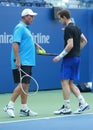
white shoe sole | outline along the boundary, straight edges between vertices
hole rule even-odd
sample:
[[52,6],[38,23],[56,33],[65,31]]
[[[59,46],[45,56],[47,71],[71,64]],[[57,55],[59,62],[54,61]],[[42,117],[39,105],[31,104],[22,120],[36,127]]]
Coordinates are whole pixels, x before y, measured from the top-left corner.
[[54,114],[57,115],[61,115],[62,114],[67,115],[72,114],[72,111],[64,112],[56,112],[55,110]]
[[27,115],[19,114],[20,117],[29,117],[27,116],[32,117],[37,116],[39,114],[31,115]]
[[85,105],[85,109],[84,107],[82,111],[75,111],[74,114],[81,114],[86,111],[90,109],[90,106],[88,104],[86,107]]
[[19,115],[20,117],[24,117],[31,116],[31,117],[39,115],[37,113],[33,113],[29,112],[29,113],[20,112]]

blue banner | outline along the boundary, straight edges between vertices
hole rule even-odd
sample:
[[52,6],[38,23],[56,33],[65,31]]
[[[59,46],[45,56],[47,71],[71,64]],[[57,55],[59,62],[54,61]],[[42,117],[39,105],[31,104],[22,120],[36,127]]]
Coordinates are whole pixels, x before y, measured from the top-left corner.
[[[11,68],[10,61],[12,42],[12,36],[13,30],[15,26],[21,19],[21,11],[25,8],[19,7],[0,7],[0,54],[1,58],[0,63],[0,93],[8,92],[12,92],[15,86],[13,80]],[[63,27],[59,22],[58,20],[54,20],[53,17],[53,13],[52,8],[33,8],[34,11],[38,13],[38,14],[35,18],[33,23],[30,26],[31,32],[33,36],[34,42],[36,42],[40,44],[47,52],[55,53],[59,53],[62,51],[64,43],[62,27]],[[93,53],[92,49],[93,47],[93,14],[93,10],[85,10],[71,9],[72,16],[74,19],[77,25],[81,28],[83,33],[84,33],[88,40],[88,44],[85,48],[85,49],[81,51],[81,75],[80,82],[84,82],[91,81],[92,79],[93,58],[91,58]],[[60,81],[60,67],[61,61],[58,63],[53,63],[53,57],[43,56],[36,55],[36,59],[37,63],[36,67],[33,68],[33,77],[35,77],[39,84],[40,88],[40,90],[51,89],[56,89],[61,88]]]

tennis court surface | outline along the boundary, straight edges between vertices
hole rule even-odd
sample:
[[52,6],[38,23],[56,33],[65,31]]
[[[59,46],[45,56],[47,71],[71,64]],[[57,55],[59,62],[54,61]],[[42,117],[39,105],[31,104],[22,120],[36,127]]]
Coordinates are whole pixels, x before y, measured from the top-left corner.
[[[61,90],[53,90],[51,91],[41,91],[37,93],[37,95],[29,97],[28,98],[28,103],[30,108],[38,113],[38,116],[36,117],[24,117],[26,118],[19,117],[20,103],[20,96],[18,99],[15,104],[15,113],[16,117],[14,118],[9,118],[7,114],[3,111],[3,108],[8,102],[10,100],[11,94],[0,94],[0,130],[8,130],[6,129],[15,130],[45,130],[43,129],[48,130],[93,130],[93,93],[83,93],[83,95],[86,100],[89,104],[91,108],[91,109],[82,114],[78,115],[73,114],[69,116],[67,115],[55,116],[53,113],[53,111],[57,110],[62,105],[63,101],[62,93]],[[71,103],[72,111],[74,112],[78,107],[78,102],[72,93],[71,98]]]
[[27,130],[25,129],[30,130],[93,130],[93,114],[85,114],[87,115],[82,115],[70,116],[60,117],[50,118],[42,119],[28,120],[22,121],[12,122],[0,123],[0,130],[5,130],[9,129],[14,130]]

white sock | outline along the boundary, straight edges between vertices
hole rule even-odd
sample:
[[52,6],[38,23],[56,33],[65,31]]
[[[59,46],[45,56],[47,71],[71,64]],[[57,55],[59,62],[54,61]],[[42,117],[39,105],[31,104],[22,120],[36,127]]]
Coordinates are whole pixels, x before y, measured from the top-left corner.
[[21,104],[21,109],[24,110],[28,109],[28,108],[27,104]]
[[14,102],[13,101],[9,101],[8,106],[14,107]]
[[67,106],[65,107],[70,108],[70,100],[64,100],[64,106]]
[[80,96],[79,94],[78,99],[81,104],[85,104],[86,102],[83,96],[81,94]]

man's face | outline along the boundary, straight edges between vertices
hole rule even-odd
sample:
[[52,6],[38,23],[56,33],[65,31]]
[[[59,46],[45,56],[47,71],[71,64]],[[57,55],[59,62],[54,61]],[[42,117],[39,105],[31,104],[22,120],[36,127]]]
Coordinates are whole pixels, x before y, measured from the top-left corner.
[[33,22],[34,16],[28,15],[24,17],[24,20],[27,25],[29,25]]
[[58,16],[60,22],[64,25],[66,25],[66,21],[65,17],[61,18],[63,17]]

